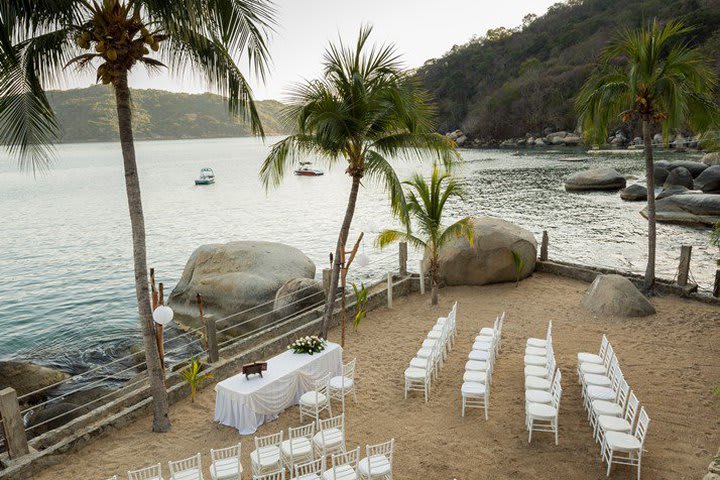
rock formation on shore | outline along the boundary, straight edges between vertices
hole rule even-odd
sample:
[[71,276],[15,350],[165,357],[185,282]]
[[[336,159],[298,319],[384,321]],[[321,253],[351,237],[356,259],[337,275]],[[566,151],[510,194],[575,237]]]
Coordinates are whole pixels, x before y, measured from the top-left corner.
[[[677,194],[661,199],[656,202],[656,218],[658,222],[675,223],[693,225],[713,225],[720,220],[720,194],[687,193],[685,194]],[[648,212],[644,208],[641,213],[645,218]]]
[[588,310],[597,315],[627,317],[642,317],[655,314],[655,308],[642,294],[629,279],[623,276],[614,274],[598,275],[581,300],[581,305]]
[[610,191],[625,188],[627,179],[615,170],[610,168],[596,168],[594,169],[584,170],[576,172],[565,179],[565,189],[568,191],[585,191],[606,190]]

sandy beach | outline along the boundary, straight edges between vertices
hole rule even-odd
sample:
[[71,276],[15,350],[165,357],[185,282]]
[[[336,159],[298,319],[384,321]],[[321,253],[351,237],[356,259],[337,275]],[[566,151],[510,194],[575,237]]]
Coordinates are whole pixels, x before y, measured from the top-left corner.
[[[643,478],[662,480],[701,479],[720,442],[720,399],[711,393],[714,386],[720,384],[719,307],[673,297],[652,298],[658,312],[654,317],[634,319],[595,318],[578,305],[588,284],[538,273],[515,288],[512,284],[442,289],[440,307],[429,306],[429,295],[395,298],[394,309],[381,308],[370,312],[357,333],[349,333],[345,358],[358,357],[358,402],[347,407],[348,447],[396,438],[395,480],[435,479],[605,479],[605,470],[582,407],[575,369],[577,351],[597,351],[602,333],[608,333],[628,381],[651,418],[643,463]],[[242,442],[245,478],[250,478],[249,457],[254,438],[213,422],[215,393],[210,383],[199,394],[195,404],[186,399],[171,407],[172,431],[166,434],[151,434],[149,416],[118,430],[63,458],[62,462],[35,475],[36,480],[66,479],[101,480],[116,474],[125,479],[127,470],[161,462],[165,472],[167,462],[201,452],[208,479],[209,450]],[[564,392],[560,410],[560,445],[555,447],[549,434],[538,434],[529,445],[523,422],[523,353],[526,336],[544,336],[548,320],[554,321],[554,346],[563,377]],[[500,311],[507,311],[502,350],[497,360],[490,401],[489,421],[484,420],[479,409],[462,419],[460,389],[465,361],[478,329],[490,325]],[[419,395],[403,400],[402,373],[438,316],[445,313],[458,300],[458,340],[431,392],[431,401],[425,405]],[[283,413],[278,420],[264,425],[256,434],[263,435],[300,424],[296,406]],[[635,469],[615,466],[611,478],[635,478]],[[329,339],[337,342],[340,331],[336,328]]]

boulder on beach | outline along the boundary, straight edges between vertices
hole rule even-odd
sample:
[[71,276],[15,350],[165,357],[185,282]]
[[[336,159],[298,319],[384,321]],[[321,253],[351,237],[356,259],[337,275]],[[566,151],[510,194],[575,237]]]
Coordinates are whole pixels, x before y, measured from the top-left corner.
[[54,429],[58,428],[90,411],[96,405],[88,406],[64,401],[54,402],[46,405],[36,410],[29,416],[28,423],[28,427],[33,427],[30,431],[31,436],[35,437]]
[[663,185],[665,182],[669,174],[669,170],[661,166],[656,165],[653,170],[655,175],[653,176],[655,185]]
[[[479,285],[515,281],[517,276],[517,270],[514,262],[513,251],[517,252],[523,260],[523,267],[520,273],[520,278],[526,278],[534,271],[537,253],[537,245],[533,233],[501,218],[485,217],[476,217],[475,221],[474,236],[474,244],[470,246],[465,238],[454,239],[440,249],[439,256],[441,283],[448,285]],[[427,251],[423,260],[423,270],[427,271],[429,260]]]
[[626,179],[619,173],[615,170],[610,168],[596,168],[580,171],[575,173],[566,178],[565,183],[565,189],[568,191],[582,191],[605,190],[618,190],[626,187]]
[[[658,222],[662,222],[695,225],[713,225],[720,220],[720,194],[707,194],[701,193],[691,194],[678,194],[656,201],[656,218]],[[640,213],[647,218],[647,212],[645,208]]]
[[[22,396],[36,390],[44,388],[70,377],[70,375],[66,373],[53,368],[42,366],[27,362],[11,361],[0,361],[0,389],[10,387],[16,390],[18,396]],[[23,400],[24,403],[30,403],[46,397],[48,392],[44,391]]]
[[620,275],[610,274],[608,275],[598,275],[584,295],[581,301],[582,306],[596,315],[624,317],[642,317],[655,314],[655,308],[642,294],[629,279]]
[[671,169],[665,181],[663,186],[666,188],[672,186],[683,186],[691,190],[693,186],[693,177],[691,173],[687,168],[681,166]]
[[325,300],[324,290],[322,284],[314,279],[301,277],[288,280],[276,293],[273,308],[276,318],[284,318],[322,302]]
[[702,163],[712,166],[713,165],[720,165],[720,152],[712,152],[705,154],[702,158]]
[[689,189],[683,186],[679,185],[673,185],[666,187],[656,196],[656,200],[658,200],[669,197],[675,195],[689,193],[690,191]]
[[705,193],[720,193],[720,165],[713,165],[704,170],[694,181],[694,188],[697,190],[701,190]]
[[678,168],[683,167],[689,171],[693,178],[697,177],[701,173],[709,166],[703,163],[689,160],[680,160],[667,163],[666,167],[670,172]]
[[[179,282],[170,295],[168,304],[176,313],[175,318],[182,327],[199,327],[199,322],[196,297],[199,292],[202,296],[204,312],[218,319],[255,307],[263,306],[252,311],[253,317],[270,310],[277,291],[289,280],[297,278],[315,278],[315,265],[306,255],[296,248],[279,243],[260,241],[238,241],[225,244],[214,244],[204,245],[196,249],[189,258]],[[265,321],[270,321],[270,316],[264,316]]]
[[579,136],[574,134],[568,134],[567,136],[563,138],[563,143],[567,146],[576,146],[581,144],[583,139]]
[[631,185],[621,191],[620,196],[622,200],[629,201],[643,201],[647,199],[647,189],[644,185],[636,184]]

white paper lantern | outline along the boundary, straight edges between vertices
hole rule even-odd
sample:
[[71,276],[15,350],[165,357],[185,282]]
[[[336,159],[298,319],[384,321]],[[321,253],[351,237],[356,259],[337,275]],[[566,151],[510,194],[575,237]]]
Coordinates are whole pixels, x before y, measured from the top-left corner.
[[159,325],[164,326],[168,324],[172,321],[174,314],[173,310],[169,306],[161,305],[156,308],[153,313],[153,318],[155,322]]
[[369,265],[370,263],[370,258],[367,254],[363,253],[361,253],[356,256],[355,261],[359,267],[365,267]]

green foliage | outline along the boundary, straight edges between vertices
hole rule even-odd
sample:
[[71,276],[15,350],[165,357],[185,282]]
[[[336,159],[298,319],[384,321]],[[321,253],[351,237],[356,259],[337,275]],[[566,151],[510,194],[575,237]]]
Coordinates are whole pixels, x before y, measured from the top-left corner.
[[353,319],[353,325],[354,331],[358,332],[357,331],[361,322],[365,318],[367,311],[367,302],[368,290],[363,282],[359,288],[355,283],[352,283],[352,288],[353,288],[356,301],[357,310],[355,315]]
[[520,278],[524,265],[524,261],[522,257],[519,252],[513,250],[512,253],[514,264],[516,268],[516,288],[519,284]]
[[[711,245],[716,246],[720,251],[720,222],[716,222],[713,226],[711,231],[709,240]],[[720,258],[716,259],[716,263],[720,266]]]
[[212,373],[206,374],[202,374],[203,366],[198,357],[193,357],[188,362],[187,366],[181,370],[181,375],[185,381],[190,386],[191,392],[191,402],[194,402],[197,389],[204,381],[210,379],[213,375]]

